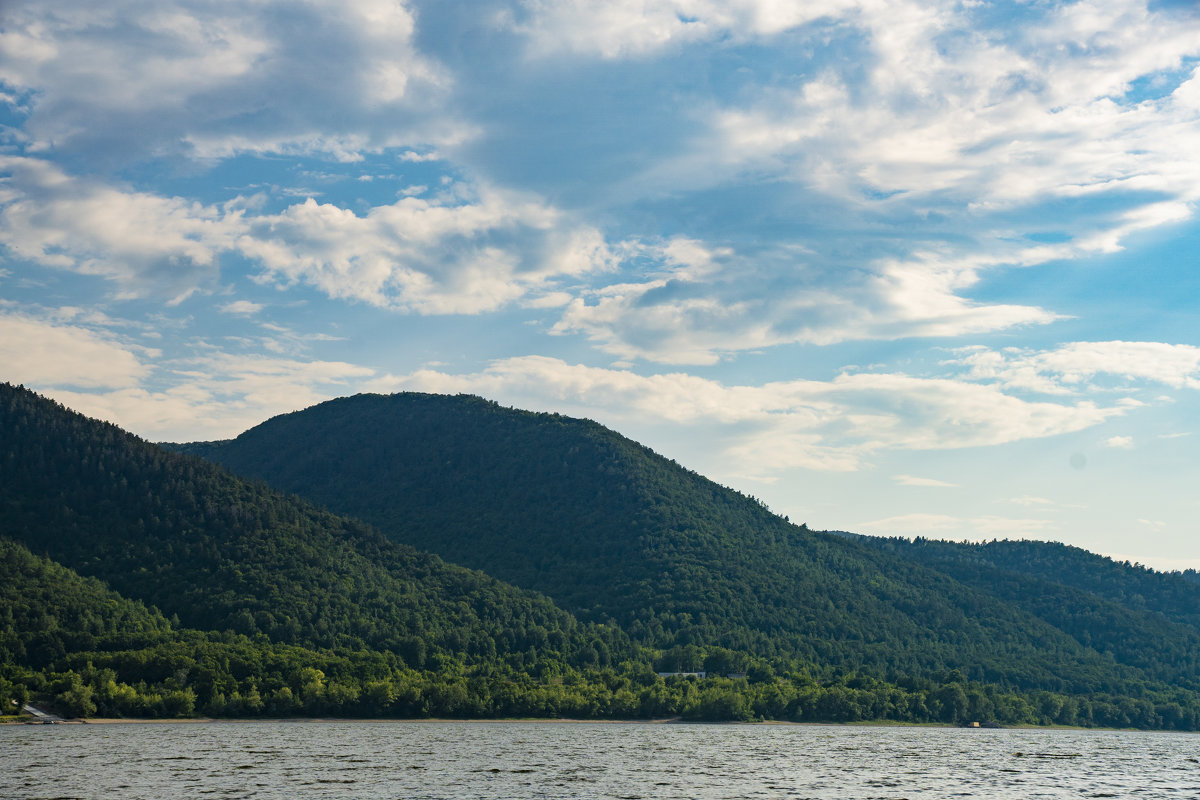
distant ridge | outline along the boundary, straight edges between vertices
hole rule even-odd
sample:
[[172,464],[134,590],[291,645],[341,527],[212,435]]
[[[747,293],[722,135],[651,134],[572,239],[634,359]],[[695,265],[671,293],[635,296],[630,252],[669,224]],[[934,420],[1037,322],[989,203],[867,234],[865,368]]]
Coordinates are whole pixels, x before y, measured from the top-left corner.
[[1113,657],[1116,661],[1137,666],[1152,677],[1200,690],[1200,585],[1183,573],[1160,573],[1145,567],[1124,563],[1061,543],[1025,540],[964,543],[922,539],[866,539],[869,544],[920,562],[945,573],[966,584],[1003,598],[1070,634],[1073,638]]

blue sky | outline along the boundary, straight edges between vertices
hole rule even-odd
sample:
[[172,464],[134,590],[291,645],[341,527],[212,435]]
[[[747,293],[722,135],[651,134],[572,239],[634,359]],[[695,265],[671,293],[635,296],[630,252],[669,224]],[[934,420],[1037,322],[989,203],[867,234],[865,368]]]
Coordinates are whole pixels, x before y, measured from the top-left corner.
[[1192,3],[1095,0],[1088,2],[679,0],[410,2],[69,2],[5,2],[0,14],[0,374],[155,441],[227,438],[268,417],[358,391],[471,392],[514,406],[592,417],[815,528],[961,539],[1054,539],[1164,569],[1200,567],[1200,271],[1200,14]]

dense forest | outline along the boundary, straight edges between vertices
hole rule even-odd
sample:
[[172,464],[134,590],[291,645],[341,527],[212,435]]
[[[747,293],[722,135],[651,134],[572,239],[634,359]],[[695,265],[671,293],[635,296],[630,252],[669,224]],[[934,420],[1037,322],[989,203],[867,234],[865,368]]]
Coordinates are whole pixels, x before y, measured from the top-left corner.
[[1200,586],[1181,573],[1159,573],[1140,565],[1119,562],[1061,543],[1030,541],[996,541],[972,544],[919,539],[914,540],[861,537],[862,542],[934,567],[961,582],[1000,597],[1059,628],[1081,642],[1120,662],[1140,667],[1147,675],[1195,690],[1200,688]]
[[[928,559],[909,558],[856,537],[817,533],[773,514],[758,502],[708,480],[591,421],[510,409],[476,397],[407,393],[388,396],[360,394],[269,420],[230,441],[188,445],[184,448],[333,509],[372,522],[390,537],[544,594],[584,620],[616,622],[639,644],[660,649],[707,643],[768,658],[794,659],[890,681],[958,669],[974,680],[1027,690],[1128,692],[1148,677],[1167,682],[1195,674],[1196,632],[1040,578],[1031,572],[1015,586],[977,580]],[[1200,590],[1193,586],[1176,604],[1199,608]]]
[[[394,435],[414,439],[413,457],[426,446],[402,418],[366,417],[361,436],[347,438],[331,479],[345,493],[360,485],[386,509],[377,521],[469,548],[460,537],[473,536],[485,557],[460,559],[523,584],[520,588],[385,536],[369,523],[340,516],[191,455],[168,451],[14,386],[2,385],[0,403],[0,707],[35,701],[69,716],[247,716],[684,718],[718,720],[986,722],[1194,729],[1200,726],[1200,701],[1191,684],[1172,680],[1167,657],[1194,657],[1192,641],[1176,634],[1189,623],[1151,608],[1166,644],[1138,661],[1089,644],[1024,607],[997,602],[985,587],[881,546],[809,531],[592,423],[503,409],[476,398],[415,398],[475,441],[474,453],[462,442],[406,466],[390,446]],[[318,460],[341,430],[319,424],[325,436],[294,430]],[[470,409],[492,418],[494,438],[482,437]],[[360,458],[389,476],[390,485],[372,484]],[[349,422],[358,414],[352,404],[338,407]],[[1109,617],[1128,606],[1110,597]],[[293,453],[302,474],[317,469]]]

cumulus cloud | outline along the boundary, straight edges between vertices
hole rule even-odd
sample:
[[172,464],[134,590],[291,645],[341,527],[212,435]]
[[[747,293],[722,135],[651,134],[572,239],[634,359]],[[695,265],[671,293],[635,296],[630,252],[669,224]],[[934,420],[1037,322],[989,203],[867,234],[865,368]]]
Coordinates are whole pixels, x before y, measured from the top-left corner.
[[[782,471],[798,467],[822,471],[851,471],[867,468],[875,456],[886,451],[938,450],[995,445],[1083,430],[1127,412],[1129,405],[1098,406],[1089,402],[1033,402],[1005,394],[1000,386],[884,373],[845,374],[829,381],[796,380],[756,385],[733,385],[682,373],[640,375],[627,370],[590,367],[541,356],[502,359],[481,372],[458,374],[430,367],[400,376],[382,374],[373,367],[346,362],[231,353],[204,345],[193,354],[159,358],[152,369],[138,356],[139,348],[87,327],[8,314],[0,318],[0,347],[12,370],[8,379],[21,380],[88,414],[114,421],[146,437],[162,439],[222,438],[234,435],[267,417],[354,392],[412,390],[445,393],[475,393],[523,407],[564,412],[594,418],[623,431],[633,424],[667,426],[676,433],[701,432],[720,456],[727,475],[770,481]],[[900,474],[894,478],[900,485],[951,488],[955,483]]]
[[53,164],[40,159],[0,156],[0,170],[10,177],[0,185],[0,242],[14,256],[47,266],[111,278],[127,293],[139,294],[148,287],[180,297],[215,281],[219,272],[218,255],[231,247],[241,228],[240,211],[204,205],[178,197],[163,197],[146,192],[125,191],[95,180],[72,177]]
[[[278,285],[310,284],[330,296],[417,313],[481,313],[511,306],[564,309],[553,332],[579,335],[618,359],[708,365],[739,352],[780,345],[982,334],[1060,320],[1054,309],[972,299],[985,271],[1117,251],[1132,233],[1189,219],[1200,194],[1200,81],[1194,68],[1200,19],[1139,3],[1025,4],[1020,14],[994,15],[979,3],[907,0],[559,2],[493,0],[479,8],[471,48],[436,44],[447,13],[392,0],[224,5],[192,0],[161,4],[122,0],[101,7],[71,0],[65,4],[9,3],[0,37],[0,84],[22,106],[21,149],[97,170],[160,159],[313,154],[348,161],[386,152],[406,171],[451,158],[476,187],[468,198],[424,193],[395,202],[305,202],[267,214],[122,188],[87,176],[59,186],[62,168],[28,158],[18,167],[0,236],[20,258],[112,277],[134,293],[154,279],[178,297],[212,282],[221,252],[249,256]],[[672,87],[640,101],[599,133],[595,86],[627,78],[637,61],[637,84]],[[708,85],[697,86],[693,68],[697,50],[723,60]],[[435,185],[440,176],[424,175],[409,190]],[[565,285],[561,277],[604,276]]]
[[140,343],[148,333],[140,326],[74,307],[40,308],[34,313],[19,312],[0,302],[0,380],[28,386],[84,414],[108,421],[149,439],[177,441],[231,437],[269,417],[355,392],[360,384],[378,376],[374,368],[343,362],[228,352],[196,339],[184,353],[166,354]]
[[33,93],[32,111],[24,127],[34,149],[87,154],[113,160],[176,154],[212,158],[243,152],[318,152],[349,161],[390,146],[461,141],[470,128],[443,114],[431,115],[450,79],[440,66],[418,52],[414,43],[415,17],[407,4],[388,0],[315,0],[301,4],[280,2],[232,4],[185,0],[168,4],[117,0],[105,4],[6,2],[4,31],[0,32],[0,81],[13,90]]
[[640,358],[663,363],[713,364],[727,353],[793,343],[826,345],[851,340],[886,340],[915,337],[956,337],[1054,321],[1060,316],[1039,307],[971,302],[958,293],[978,281],[976,272],[931,257],[915,263],[891,262],[830,277],[822,268],[809,268],[804,257],[786,249],[752,258],[725,248],[710,248],[692,240],[688,260],[681,262],[665,248],[640,247],[639,254],[659,264],[658,274],[648,280],[610,285],[583,294],[569,304],[554,329],[556,333],[582,333],[605,351],[627,359]]
[[426,314],[477,313],[494,310],[532,293],[553,292],[550,279],[607,269],[613,257],[595,230],[571,228],[557,211],[532,197],[485,189],[473,197],[447,196],[435,199],[405,197],[390,205],[373,207],[363,216],[337,206],[308,200],[277,215],[255,217],[237,247],[263,265],[266,277],[284,283],[301,281],[312,284],[331,297],[364,301],[375,305]]
[[134,386],[149,374],[150,369],[132,348],[113,337],[79,325],[65,324],[20,313],[0,312],[0,361],[4,373],[0,379],[13,383],[24,383],[35,386],[54,385],[91,389],[112,389]]
[[1196,53],[1197,19],[1150,12],[1137,3],[1091,3],[1031,8],[993,28],[976,4],[899,2],[888,4],[887,13],[869,13],[871,3],[845,3],[849,13],[833,17],[813,32],[813,38],[853,34],[855,46],[867,49],[865,70],[833,63],[796,87],[765,87],[758,102],[719,111],[705,150],[730,165],[756,163],[832,194],[864,201],[874,197],[906,205],[917,202],[940,207],[965,200],[975,212],[1032,200],[1123,188],[1195,195],[1196,166],[1188,156],[1198,142],[1195,73],[1164,96],[1142,99],[1125,98],[1138,78],[1178,68]]
[[[102,6],[9,3],[0,37],[0,84],[24,121],[10,132],[0,193],[0,239],[12,261],[103,276],[125,297],[162,291],[170,300],[229,283],[222,261],[279,287],[310,286],[330,297],[415,314],[476,314],[517,307],[540,319],[561,308],[552,332],[580,337],[622,361],[710,365],[741,352],[780,345],[976,335],[1061,320],[1054,309],[973,298],[987,272],[1116,251],[1134,233],[1190,219],[1200,195],[1199,19],[1131,2],[1027,4],[1001,22],[979,3],[858,0],[782,3],[771,0],[654,0],[606,3],[490,2],[475,35],[487,68],[421,52],[446,19],[392,0],[225,5],[186,0],[166,5],[124,0]],[[227,395],[239,418],[282,401],[367,382],[573,403],[579,409],[727,429],[722,446],[732,459],[766,473],[797,466],[857,470],[881,450],[981,446],[1077,431],[1126,412],[1133,404],[1085,402],[1082,393],[1102,381],[1149,381],[1180,389],[1200,387],[1200,348],[1149,342],[1078,342],[1050,350],[966,350],[955,354],[956,377],[932,378],[877,372],[735,387],[680,373],[649,375],[534,358],[506,359],[470,376],[428,370],[393,380],[341,361],[327,379],[274,357],[255,366],[199,361],[161,389],[145,389],[142,357],[103,331],[58,321],[59,333],[96,349],[111,346],[116,383],[94,386],[126,393],[127,406],[160,403],[155,425]],[[346,181],[370,196],[262,207],[238,200],[201,202],[106,177],[131,162],[306,154],[349,161],[385,151],[395,159],[371,172],[413,182],[384,197],[383,181]],[[629,75],[664,92],[640,95],[656,140],[643,146],[629,114],[595,133],[599,102],[586,90]],[[547,83],[580,100],[537,114],[521,104]],[[747,66],[701,82],[692,72],[700,44],[704,55]],[[217,306],[228,314],[261,315],[261,305],[243,300]],[[220,370],[225,390],[183,373]],[[267,349],[298,353],[282,332]],[[451,159],[455,181],[434,167]]]
[[[96,180],[71,176],[43,159],[0,156],[0,167],[11,176],[0,188],[0,242],[15,258],[112,280],[123,297],[165,293],[176,301],[218,284],[221,254],[243,255],[262,267],[261,278],[282,284],[310,283],[332,298],[356,300],[408,312],[473,314],[496,309],[524,298],[532,305],[561,306],[566,301],[554,280],[613,269],[619,257],[595,229],[580,225],[533,196],[453,183],[435,198],[403,197],[393,204],[372,207],[361,215],[340,206],[308,199],[276,214],[256,213],[239,198],[218,207],[115,187]],[[249,315],[261,310],[261,305],[243,300],[220,306],[225,313]]]
[[[977,334],[1060,319],[1053,309],[974,302],[969,295],[987,270],[1041,265],[1118,251],[1133,233],[1190,219],[1200,194],[1200,125],[1199,18],[1132,2],[1027,6],[1000,21],[982,3],[830,2],[784,8],[764,1],[727,4],[663,0],[598,7],[527,3],[528,15],[513,22],[539,53],[568,51],[611,59],[656,59],[646,68],[668,70],[671,58],[704,41],[802,50],[802,69],[780,65],[743,80],[732,97],[709,96],[692,111],[692,126],[671,155],[628,178],[622,192],[702,208],[725,190],[744,198],[750,185],[760,189],[754,217],[727,203],[708,215],[737,256],[724,259],[719,273],[700,281],[681,277],[632,280],[580,297],[568,307],[557,330],[583,334],[613,355],[671,363],[711,364],[725,354],[779,344]],[[758,246],[763,236],[777,244],[768,255]],[[783,230],[813,231],[810,236],[788,236]]]
[[1118,449],[1132,449],[1134,445],[1133,437],[1129,436],[1113,436],[1106,439],[1104,443],[1106,447]]
[[584,53],[604,58],[643,57],[669,47],[727,37],[743,39],[759,36],[770,36],[824,17],[837,16],[860,5],[856,0],[826,0],[808,3],[791,3],[772,0],[660,0],[653,2],[638,0],[614,0],[610,2],[524,0],[521,14],[510,17],[512,27],[529,38],[534,52],[543,56],[564,52]]

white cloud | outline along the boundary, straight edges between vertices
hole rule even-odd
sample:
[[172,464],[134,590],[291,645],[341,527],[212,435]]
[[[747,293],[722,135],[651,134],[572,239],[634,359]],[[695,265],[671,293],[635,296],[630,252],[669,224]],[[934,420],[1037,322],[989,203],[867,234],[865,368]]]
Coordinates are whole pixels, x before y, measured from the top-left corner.
[[[404,197],[393,204],[373,207],[361,216],[348,209],[308,199],[277,214],[256,214],[241,198],[219,207],[117,188],[95,180],[72,177],[44,160],[0,156],[0,167],[12,175],[0,188],[0,241],[15,258],[113,280],[127,298],[159,292],[179,301],[198,290],[217,286],[220,255],[235,251],[261,264],[265,278],[284,284],[301,281],[315,286],[332,298],[358,300],[403,311],[427,314],[471,314],[494,310],[524,298],[533,306],[562,306],[566,301],[554,280],[613,269],[618,257],[595,229],[571,223],[562,213],[531,196],[454,184],[435,199]],[[223,312],[250,315],[262,307],[243,299],[220,306]]]
[[893,481],[902,486],[940,488],[957,488],[959,484],[952,483],[930,478],[902,474],[893,476]]
[[78,325],[60,324],[23,314],[0,312],[0,363],[3,374],[0,379],[12,383],[24,383],[32,386],[59,385],[93,389],[107,389],[133,386],[146,377],[150,370],[133,349],[113,338]]
[[1013,498],[1008,502],[1018,505],[1027,506],[1050,506],[1055,505],[1054,501],[1044,498],[1036,496],[1023,496],[1019,497]]
[[[236,355],[208,347],[196,355],[158,359],[153,374],[130,348],[79,327],[50,324],[15,315],[0,318],[13,365],[26,365],[28,382],[81,411],[108,419],[150,438],[219,438],[233,435],[267,417],[354,392],[412,390],[445,393],[476,393],[521,407],[562,412],[594,418],[617,429],[655,424],[709,440],[724,466],[725,479],[738,476],[770,481],[782,471],[798,467],[823,471],[854,471],[868,466],[875,455],[887,451],[935,450],[990,446],[1082,430],[1127,412],[1127,405],[1101,407],[1089,402],[1032,402],[1007,395],[998,387],[955,380],[872,373],[844,374],[831,381],[787,381],[760,385],[732,385],[681,373],[639,375],[629,371],[573,365],[557,359],[533,356],[500,360],[482,372],[459,375],[429,367],[403,376],[381,375],[372,367],[343,362],[315,361],[266,355]],[[954,483],[900,474],[894,479],[903,486],[954,487]],[[49,351],[61,348],[79,355],[78,361],[52,358]]]
[[991,380],[1009,388],[1063,395],[1087,388],[1098,378],[1103,377],[1163,384],[1175,388],[1200,389],[1200,346],[1154,342],[1101,341],[1066,343],[1053,350],[1039,351],[1015,348],[996,351],[978,347],[961,350],[959,357],[951,362],[968,366],[971,380]]
[[255,315],[265,307],[261,304],[246,300],[237,300],[220,306],[219,310],[224,313],[239,315],[250,316]]
[[[192,354],[168,356],[137,343],[146,333],[142,326],[76,308],[40,309],[37,315],[7,310],[0,302],[0,381],[25,385],[87,415],[112,422],[151,440],[227,439],[269,417],[357,391],[361,384],[377,375],[375,369],[345,362],[229,353],[196,340],[191,343]],[[128,335],[116,336],[111,329],[132,329]],[[280,336],[296,336],[282,330]]]
[[[904,193],[898,202],[944,205],[946,195],[982,210],[1049,197],[1074,196],[1084,191],[1134,188],[1195,197],[1197,168],[1191,156],[1200,135],[1189,81],[1179,85],[1178,94],[1136,102],[1120,102],[1136,78],[1180,67],[1184,59],[1199,54],[1197,19],[1148,13],[1135,3],[1088,4],[1026,9],[1029,20],[1007,19],[1003,27],[988,28],[972,10],[945,3],[896,2],[883,14],[851,14],[820,28],[814,35],[832,35],[839,24],[857,28],[868,51],[865,80],[857,71],[831,66],[795,89],[766,89],[759,105],[723,110],[713,118],[714,139],[708,145],[726,164],[755,163],[792,176],[831,194],[862,198],[862,192]],[[1082,40],[1066,19],[1082,6],[1093,6],[1107,33]]]
[[264,266],[267,278],[283,282],[301,281],[314,285],[331,297],[363,301],[376,305],[425,314],[469,314],[492,311],[531,294],[534,302],[545,291],[552,306],[562,302],[551,286],[553,278],[607,269],[612,258],[599,234],[585,228],[572,228],[558,211],[530,197],[483,188],[472,198],[453,194],[437,199],[405,197],[390,205],[373,207],[363,216],[331,204],[319,204],[310,199],[277,215],[255,217],[237,246]]
[[887,450],[933,450],[988,446],[1079,431],[1125,413],[1127,406],[1099,407],[1089,402],[1065,403],[1030,402],[1007,395],[997,388],[947,379],[926,379],[894,374],[842,375],[832,381],[788,381],[755,386],[727,386],[719,382],[680,373],[641,376],[629,371],[572,365],[557,359],[530,356],[497,361],[483,372],[457,375],[426,368],[405,376],[383,376],[365,385],[375,391],[417,390],[444,393],[476,393],[526,408],[562,411],[595,418],[620,429],[630,420],[658,420],[675,426],[711,429],[710,438],[725,456],[730,469],[747,476],[767,477],[793,467],[844,472],[864,467],[873,454]]
[[349,161],[385,147],[461,141],[469,128],[445,115],[427,113],[438,106],[450,79],[443,68],[416,50],[414,15],[405,3],[388,0],[314,0],[300,4],[277,1],[237,4],[184,0],[167,4],[120,0],[103,4],[68,0],[60,3],[13,2],[5,4],[5,28],[0,34],[0,80],[12,89],[35,92],[32,114],[24,127],[35,149],[97,153],[117,158],[180,154],[211,158],[242,152],[320,152]]
[[[915,337],[956,337],[1054,321],[1059,315],[1031,306],[975,303],[958,294],[978,280],[974,271],[944,262],[930,254],[921,262],[877,264],[874,270],[827,271],[808,267],[803,256],[784,251],[769,259],[744,257],[727,248],[707,248],[695,241],[683,262],[665,248],[639,247],[638,254],[661,263],[660,273],[648,281],[610,285],[573,300],[553,330],[558,333],[583,333],[605,351],[626,359],[641,358],[662,363],[712,364],[728,353],[791,343],[826,345],[851,340],[886,340]],[[761,288],[774,284],[772,292]]]
[[[1041,265],[1120,250],[1131,234],[1190,219],[1200,195],[1200,71],[1178,72],[1200,55],[1200,17],[1149,11],[1137,2],[1028,6],[997,24],[976,4],[907,2],[804,4],[790,15],[770,16],[775,4],[666,1],[589,8],[536,3],[519,27],[544,51],[565,49],[613,58],[662,56],[665,48],[727,36],[735,42],[793,30],[788,47],[805,50],[803,73],[745,84],[732,101],[713,98],[692,112],[696,132],[667,158],[627,182],[629,195],[705,197],[728,187],[758,186],[783,209],[770,236],[785,228],[827,227],[829,231],[778,243],[793,247],[788,257],[752,252],[753,234],[705,280],[681,276],[632,281],[575,300],[556,330],[580,333],[619,358],[708,365],[733,352],[780,344],[970,335],[1060,319],[1053,310],[968,300],[984,270]],[[820,242],[839,237],[865,241],[848,257]],[[1140,96],[1135,83],[1154,78],[1167,88],[1158,95]]]
[[[1054,309],[971,300],[983,271],[1114,251],[1134,232],[1189,219],[1200,196],[1200,78],[1182,71],[1199,52],[1196,20],[1127,3],[1028,5],[998,24],[978,4],[906,0],[565,2],[530,1],[483,24],[491,37],[515,30],[539,59],[487,65],[517,97],[572,57],[645,60],[666,85],[679,85],[674,58],[695,44],[728,52],[747,42],[786,56],[737,76],[738,91],[700,93],[663,110],[660,155],[633,158],[640,166],[596,187],[597,204],[575,213],[548,202],[575,179],[579,150],[558,153],[566,177],[531,194],[481,183],[474,198],[407,198],[391,205],[305,202],[268,216],[119,188],[88,178],[54,189],[55,167],[25,159],[0,235],[18,257],[115,278],[131,294],[157,282],[178,297],[214,281],[219,253],[235,250],[258,261],[271,281],[312,284],[328,295],[418,313],[480,313],[507,307],[564,308],[554,332],[581,335],[617,359],[707,365],[737,352],[779,345],[979,334],[1060,320]],[[421,17],[408,3],[370,0],[215,5],[195,0],[152,6],[125,0],[99,6],[11,3],[0,39],[0,79],[33,108],[20,130],[27,152],[81,156],[106,165],[173,157],[220,159],[239,154],[314,154],[348,161],[388,150],[414,171],[446,156],[464,159],[462,175],[490,175],[502,170],[477,160],[500,136],[526,140],[522,119],[469,116],[468,92],[452,69],[419,50]],[[775,192],[762,203],[766,236],[738,225],[734,207],[709,214],[738,232],[701,241],[689,221],[665,223],[662,240],[634,243],[628,230],[651,230],[611,203],[682,199],[731,185]],[[608,272],[613,283],[563,286],[560,278]],[[1165,81],[1163,91],[1140,96],[1135,86],[1151,77]],[[1062,241],[1038,241],[1043,224]],[[568,125],[583,119],[564,103]]]
[[1104,444],[1106,447],[1118,449],[1132,449],[1134,446],[1134,439],[1130,436],[1113,436],[1105,439]]
[[1114,375],[1122,378],[1154,381],[1176,388],[1200,389],[1200,347],[1156,342],[1138,342],[1111,341],[1107,342],[1078,342],[1069,344],[1034,358],[1041,371],[1056,376],[1062,383],[1070,385],[1079,384],[1101,374]]
[[167,198],[147,193],[123,191],[97,181],[71,177],[44,160],[0,156],[0,170],[9,173],[9,179],[0,185],[0,242],[14,256],[48,266],[105,277],[116,281],[125,293],[138,295],[151,288],[182,297],[218,278],[218,253],[231,247],[240,229],[240,212],[220,209],[179,198]]
[[217,351],[205,355],[159,363],[154,382],[163,388],[147,388],[150,381],[139,379],[106,391],[79,391],[71,388],[73,381],[48,377],[32,386],[78,412],[111,422],[148,439],[182,441],[230,438],[270,417],[311,406],[316,403],[354,392],[357,385],[375,374],[373,369],[343,362],[305,361],[265,356],[240,356]]

